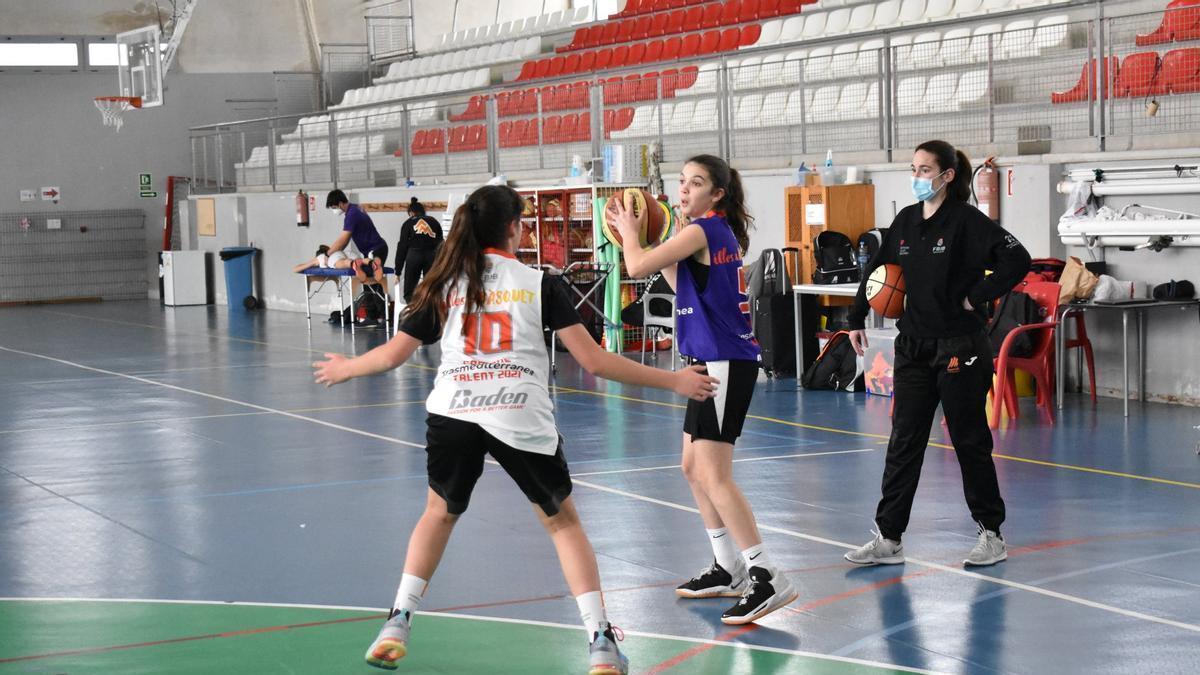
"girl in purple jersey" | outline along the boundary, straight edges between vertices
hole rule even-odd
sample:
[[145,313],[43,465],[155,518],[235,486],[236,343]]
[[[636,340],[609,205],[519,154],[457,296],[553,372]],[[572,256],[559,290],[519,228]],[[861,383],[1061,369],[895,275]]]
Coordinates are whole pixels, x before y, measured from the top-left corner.
[[[749,624],[796,599],[798,593],[766,554],[751,507],[732,477],[732,453],[748,410],[758,372],[759,347],[751,331],[742,256],[748,245],[749,216],[739,175],[723,160],[710,154],[690,158],[681,171],[679,186],[680,213],[690,222],[666,242],[648,251],[626,245],[623,251],[627,271],[633,278],[643,278],[660,271],[677,292],[675,337],[681,353],[696,362],[706,364],[710,374],[720,381],[714,398],[703,403],[689,402],[685,416],[681,464],[706,527],[715,561],[676,590],[684,598],[739,597],[739,602],[721,615],[724,624]],[[632,214],[631,204],[613,203],[614,217],[623,241],[639,242],[640,220]]]

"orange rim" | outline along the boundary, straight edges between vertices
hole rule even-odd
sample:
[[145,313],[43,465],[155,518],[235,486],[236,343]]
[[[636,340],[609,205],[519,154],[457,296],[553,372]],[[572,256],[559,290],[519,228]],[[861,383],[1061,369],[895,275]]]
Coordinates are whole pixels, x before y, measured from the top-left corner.
[[99,102],[123,102],[128,103],[131,107],[138,108],[142,107],[142,101],[141,97],[115,96],[99,96],[94,99]]

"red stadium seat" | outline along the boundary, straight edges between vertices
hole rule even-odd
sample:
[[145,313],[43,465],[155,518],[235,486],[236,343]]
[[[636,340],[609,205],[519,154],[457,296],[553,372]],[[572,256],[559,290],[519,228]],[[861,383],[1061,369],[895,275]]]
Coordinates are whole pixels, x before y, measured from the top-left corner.
[[542,59],[537,62],[532,79],[540,79],[546,77],[550,68],[551,59]]
[[761,18],[760,8],[760,4],[759,0],[741,0],[741,5],[739,13],[739,21],[742,22],[752,21]]
[[502,148],[513,147],[514,144],[512,131],[514,123],[510,120],[505,120],[498,123],[498,146]]
[[[682,27],[682,31],[686,32],[695,31],[700,29],[705,16],[705,6],[694,6],[686,9]],[[718,19],[719,17],[719,6],[718,8]]]
[[1173,94],[1194,93],[1200,92],[1200,47],[1177,49],[1168,52],[1163,56],[1160,77],[1161,84]]
[[1136,36],[1135,43],[1140,46],[1196,39],[1200,38],[1200,0],[1174,0],[1167,5],[1159,26],[1152,33]]
[[639,17],[635,20],[631,36],[631,40],[643,40],[649,37],[649,33],[652,23],[652,17],[647,15]]
[[546,76],[549,77],[555,77],[562,74],[565,63],[565,57],[559,56],[554,56],[549,59],[549,64]]
[[646,46],[645,42],[635,42],[629,45],[627,59],[627,64],[632,65],[636,65],[645,62]]
[[598,44],[603,45],[609,45],[615,43],[619,24],[619,22],[615,21],[611,21],[603,25],[600,37]]
[[678,36],[672,36],[664,40],[661,55],[661,60],[667,61],[677,59],[680,55],[682,44],[682,38]]
[[611,61],[609,67],[614,69],[624,67],[628,62],[628,53],[629,49],[628,45],[619,45],[613,48]]
[[606,70],[611,66],[612,58],[612,48],[605,48],[596,52],[595,61],[595,66],[594,71],[598,72]]
[[516,79],[518,81],[532,79],[534,76],[535,69],[538,61],[530,60],[523,63],[520,73]]
[[[723,32],[719,30],[712,30],[704,33],[701,37],[701,44],[699,50],[699,54],[703,55],[712,54],[722,50],[729,38],[724,37]],[[730,29],[726,29],[725,33],[732,32],[732,48],[736,48],[738,31],[735,27]]]
[[780,4],[779,0],[759,0],[759,8],[758,15],[760,19],[765,19],[774,17],[780,15]]
[[1129,55],[1121,63],[1114,87],[1114,96],[1119,97],[1145,97],[1155,93],[1160,66],[1160,60],[1157,52],[1142,52]]
[[580,68],[581,56],[579,53],[571,53],[565,57],[562,73],[565,74],[573,74],[579,72]]
[[1097,63],[1098,59],[1093,59],[1082,67],[1080,76],[1075,86],[1066,92],[1053,92],[1050,97],[1053,104],[1085,101],[1089,100],[1089,92],[1094,98],[1097,81],[1097,70],[1103,71],[1100,77],[1102,91],[1106,97],[1111,88],[1107,84],[1116,78],[1119,66],[1119,58],[1114,56],[1105,60],[1103,67],[1098,67]]
[[542,137],[541,139],[543,144],[552,144],[560,142],[560,136],[561,118],[555,114],[544,118],[542,125]]
[[[685,36],[682,41],[677,57],[684,59],[694,57],[700,53],[701,41],[701,35],[696,33],[692,33]],[[719,34],[716,35],[719,43]]]
[[657,100],[659,96],[659,87],[660,75],[656,70],[643,74],[638,83],[637,89],[635,93],[634,100],[643,101]]
[[671,11],[668,15],[668,20],[665,30],[665,35],[672,35],[685,32],[686,16],[687,12],[683,9],[678,9]]
[[741,27],[741,31],[739,39],[738,47],[746,47],[754,45],[759,39],[761,35],[761,25],[756,23]]
[[593,51],[581,52],[578,72],[583,73],[587,73],[592,72],[595,68],[596,52]]
[[754,17],[749,17],[743,18],[741,14],[741,0],[727,0],[720,5],[721,11],[719,25],[724,26],[729,26],[738,24],[743,21],[752,19]]
[[659,40],[651,40],[645,44],[645,54],[643,60],[646,63],[652,63],[661,60],[663,48],[663,41]]
[[666,35],[670,14],[665,12],[660,12],[651,16],[651,24],[646,37],[658,37]]

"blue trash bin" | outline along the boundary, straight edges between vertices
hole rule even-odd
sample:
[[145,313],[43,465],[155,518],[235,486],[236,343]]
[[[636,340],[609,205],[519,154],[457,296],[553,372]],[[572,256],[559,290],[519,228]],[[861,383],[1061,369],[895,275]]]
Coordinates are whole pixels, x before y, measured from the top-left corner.
[[228,306],[232,308],[241,307],[252,310],[259,303],[253,294],[253,261],[259,249],[252,247],[227,247],[220,250],[220,256],[224,264]]

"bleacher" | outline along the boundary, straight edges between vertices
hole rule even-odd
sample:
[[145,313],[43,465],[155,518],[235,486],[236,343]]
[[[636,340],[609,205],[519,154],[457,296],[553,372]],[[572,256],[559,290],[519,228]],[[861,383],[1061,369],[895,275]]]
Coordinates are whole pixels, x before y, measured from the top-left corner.
[[[620,12],[595,22],[585,22],[589,6],[442,35],[436,48],[392,65],[368,87],[350,90],[327,114],[307,117],[277,145],[277,166],[291,166],[298,142],[327,138],[333,120],[338,134],[379,134],[381,142],[361,143],[373,167],[398,171],[406,161],[412,176],[486,172],[490,108],[494,111],[496,143],[509,170],[545,166],[576,153],[588,153],[594,132],[607,139],[642,140],[719,132],[722,97],[728,98],[728,128],[736,148],[779,155],[798,142],[871,148],[883,118],[894,117],[896,141],[923,132],[913,120],[933,112],[954,114],[963,128],[977,130],[981,123],[1003,128],[993,140],[1016,139],[1040,114],[1065,129],[1081,123],[1073,114],[1047,113],[1045,103],[1070,104],[1095,99],[1097,69],[1106,98],[1200,92],[1200,48],[1175,44],[1200,39],[1200,0],[1174,0],[1165,10],[1160,27],[1136,37],[1137,46],[1170,44],[1176,49],[1114,57],[1105,69],[1093,58],[1091,80],[1079,37],[1084,21],[1054,0],[887,0],[880,2],[773,0],[631,0]],[[268,166],[266,148],[259,147],[238,168],[240,181]],[[1014,85],[1030,71],[1044,74],[1044,90]],[[329,161],[318,145],[303,153],[303,162]],[[602,115],[593,124],[592,91],[599,89]],[[980,121],[979,112],[991,106],[992,121]]]

